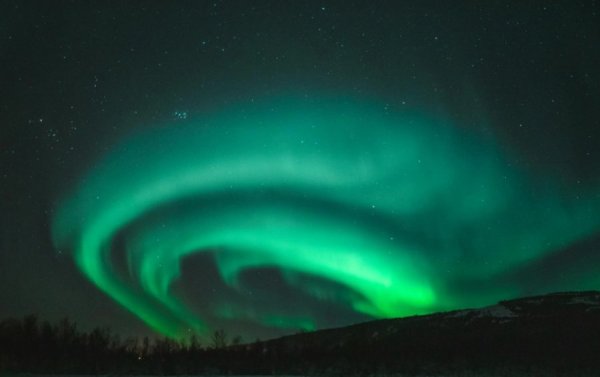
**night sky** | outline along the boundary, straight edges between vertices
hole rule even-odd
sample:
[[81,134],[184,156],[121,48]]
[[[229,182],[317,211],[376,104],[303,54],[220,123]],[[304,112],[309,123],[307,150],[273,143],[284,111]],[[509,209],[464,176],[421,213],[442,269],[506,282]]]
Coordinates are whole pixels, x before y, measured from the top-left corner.
[[558,291],[600,289],[600,5],[596,2],[395,2],[355,1],[189,2],[36,2],[2,1],[0,11],[0,318],[34,313],[51,321],[68,315],[84,329],[105,325],[124,335],[159,334],[178,338],[222,328],[247,340],[351,324],[375,318],[387,318],[492,304],[501,299]]

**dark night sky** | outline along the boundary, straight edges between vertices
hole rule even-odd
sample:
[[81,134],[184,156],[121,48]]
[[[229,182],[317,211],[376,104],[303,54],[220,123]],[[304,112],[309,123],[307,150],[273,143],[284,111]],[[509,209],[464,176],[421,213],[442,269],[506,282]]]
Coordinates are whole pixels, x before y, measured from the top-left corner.
[[[151,2],[1,1],[0,6],[0,318],[36,313],[51,320],[68,315],[84,326],[109,326],[124,334],[144,334],[150,330],[139,317],[156,310],[158,319],[145,319],[156,331],[175,336],[180,327],[224,326],[247,337],[266,337],[306,329],[343,325],[366,319],[487,304],[512,296],[559,290],[600,289],[600,174],[600,6],[597,1],[522,2],[281,1]],[[73,256],[80,252],[73,238],[86,236],[93,217],[154,179],[175,181],[183,166],[208,164],[230,175],[232,160],[244,168],[235,180],[166,199],[143,210],[117,228],[111,238],[112,250],[104,262],[142,297],[144,276],[129,271],[124,255],[133,239],[158,223],[184,238],[192,220],[195,227],[236,230],[224,244],[208,245],[196,240],[196,247],[229,247],[218,260],[219,249],[181,259],[181,276],[166,290],[140,302],[110,298],[118,289],[95,280]],[[410,147],[405,138],[413,138],[418,155],[432,157],[426,172],[407,176],[414,184],[405,190],[411,203],[429,203],[418,208],[393,201],[404,185],[395,180],[382,195],[363,195],[355,186],[338,189],[325,185],[325,178],[364,163],[370,177],[396,173],[409,167],[402,152]],[[293,218],[299,239],[286,238],[298,249],[320,255],[313,260],[280,261],[276,255],[257,253],[241,218],[258,213],[278,224]],[[334,257],[336,247],[352,241],[337,235],[355,231],[367,245],[379,245],[378,234],[389,231],[389,240],[401,239],[414,250],[405,257],[363,250],[358,270],[326,264],[319,250],[328,247]],[[388,284],[395,292],[381,291],[359,273],[378,270],[380,261],[402,264],[402,279]],[[323,132],[315,133],[290,126],[280,134],[269,124],[276,119],[296,119],[302,113]],[[307,156],[285,145],[296,132],[322,146],[311,151],[312,163],[296,163]],[[388,112],[417,119],[404,129],[389,119],[367,131],[379,114]],[[484,208],[457,205],[474,197],[473,186],[490,184],[476,194],[501,204]],[[345,112],[365,121],[348,127],[347,135],[331,125]],[[280,234],[260,228],[255,234],[281,253]],[[225,271],[228,266],[241,273],[242,292],[228,285]],[[65,242],[56,241],[62,230],[55,219],[65,216],[74,224]],[[115,199],[88,208],[84,198],[92,193]],[[196,223],[197,213],[214,210],[215,224]],[[277,174],[284,156],[291,158],[290,177]],[[178,297],[185,308],[165,309],[167,297]],[[449,170],[455,178],[442,184],[434,178]],[[509,182],[502,189],[492,184],[502,177]],[[190,159],[186,152],[195,148],[203,151]],[[395,296],[401,290],[426,292]],[[381,161],[371,157],[385,148]],[[256,256],[260,262],[247,261],[244,255]],[[252,189],[257,181],[266,193]],[[120,180],[132,169],[134,178]],[[435,122],[447,123],[442,132]]]

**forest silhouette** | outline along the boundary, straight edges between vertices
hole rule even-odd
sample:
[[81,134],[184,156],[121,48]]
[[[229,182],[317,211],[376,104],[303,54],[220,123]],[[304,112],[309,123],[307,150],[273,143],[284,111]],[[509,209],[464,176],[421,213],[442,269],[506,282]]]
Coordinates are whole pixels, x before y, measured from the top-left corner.
[[406,375],[417,376],[442,374],[446,376],[470,375],[485,376],[599,376],[600,370],[600,291],[555,294],[500,302],[494,307],[384,320],[378,320],[341,328],[300,333],[276,339],[246,343],[238,336],[233,336],[223,329],[215,330],[209,338],[201,342],[199,336],[191,335],[188,339],[177,341],[162,337],[124,338],[107,328],[95,328],[90,331],[81,331],[75,322],[67,318],[54,323],[42,321],[34,315],[0,321],[0,373],[160,375],[296,375],[347,376]]

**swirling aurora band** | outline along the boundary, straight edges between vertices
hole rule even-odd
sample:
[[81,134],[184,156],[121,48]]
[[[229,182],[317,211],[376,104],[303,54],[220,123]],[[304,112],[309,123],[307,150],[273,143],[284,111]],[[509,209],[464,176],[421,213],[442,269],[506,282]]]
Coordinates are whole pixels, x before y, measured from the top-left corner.
[[[548,178],[531,177],[513,164],[491,140],[460,130],[448,121],[415,115],[394,114],[375,103],[327,98],[311,101],[290,98],[237,107],[192,121],[141,131],[122,141],[106,154],[58,206],[52,232],[57,247],[72,249],[77,266],[95,285],[156,330],[173,338],[183,337],[189,328],[206,335],[210,327],[204,318],[185,304],[185,299],[174,293],[171,286],[181,277],[182,258],[195,253],[210,253],[224,282],[234,289],[241,290],[240,273],[251,268],[277,267],[289,285],[324,300],[319,284],[300,277],[314,277],[333,282],[353,293],[337,298],[351,309],[373,317],[391,317],[451,308],[478,300],[465,291],[459,296],[444,287],[454,280],[494,277],[596,232],[600,226],[598,193],[580,192],[577,202],[564,194],[566,188]],[[253,307],[251,319],[267,324],[286,320],[286,315]],[[514,288],[502,287],[488,295],[504,294]]]

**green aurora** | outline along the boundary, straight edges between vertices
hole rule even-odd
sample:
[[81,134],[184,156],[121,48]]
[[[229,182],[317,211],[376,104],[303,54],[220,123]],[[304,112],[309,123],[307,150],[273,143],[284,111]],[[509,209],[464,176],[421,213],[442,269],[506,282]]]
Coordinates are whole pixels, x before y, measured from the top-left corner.
[[[204,253],[213,258],[223,282],[232,289],[244,293],[243,271],[275,267],[291,287],[322,301],[334,301],[368,317],[381,318],[402,316],[488,303],[520,293],[518,284],[492,284],[485,292],[451,289],[460,281],[492,281],[597,232],[600,227],[600,202],[597,186],[575,188],[558,177],[525,169],[512,159],[508,148],[488,136],[473,134],[459,127],[449,118],[428,116],[418,113],[397,113],[376,102],[325,96],[311,100],[290,97],[234,106],[223,111],[134,133],[109,150],[59,203],[52,227],[55,247],[72,250],[77,266],[96,286],[160,333],[177,339],[191,331],[206,335],[214,327],[209,318],[243,318],[266,326],[313,329],[316,321],[307,314],[230,302],[208,303],[201,297],[186,297],[174,287],[182,278],[182,265],[191,254]],[[589,284],[583,276],[574,286]],[[205,309],[196,310],[190,301]]]

